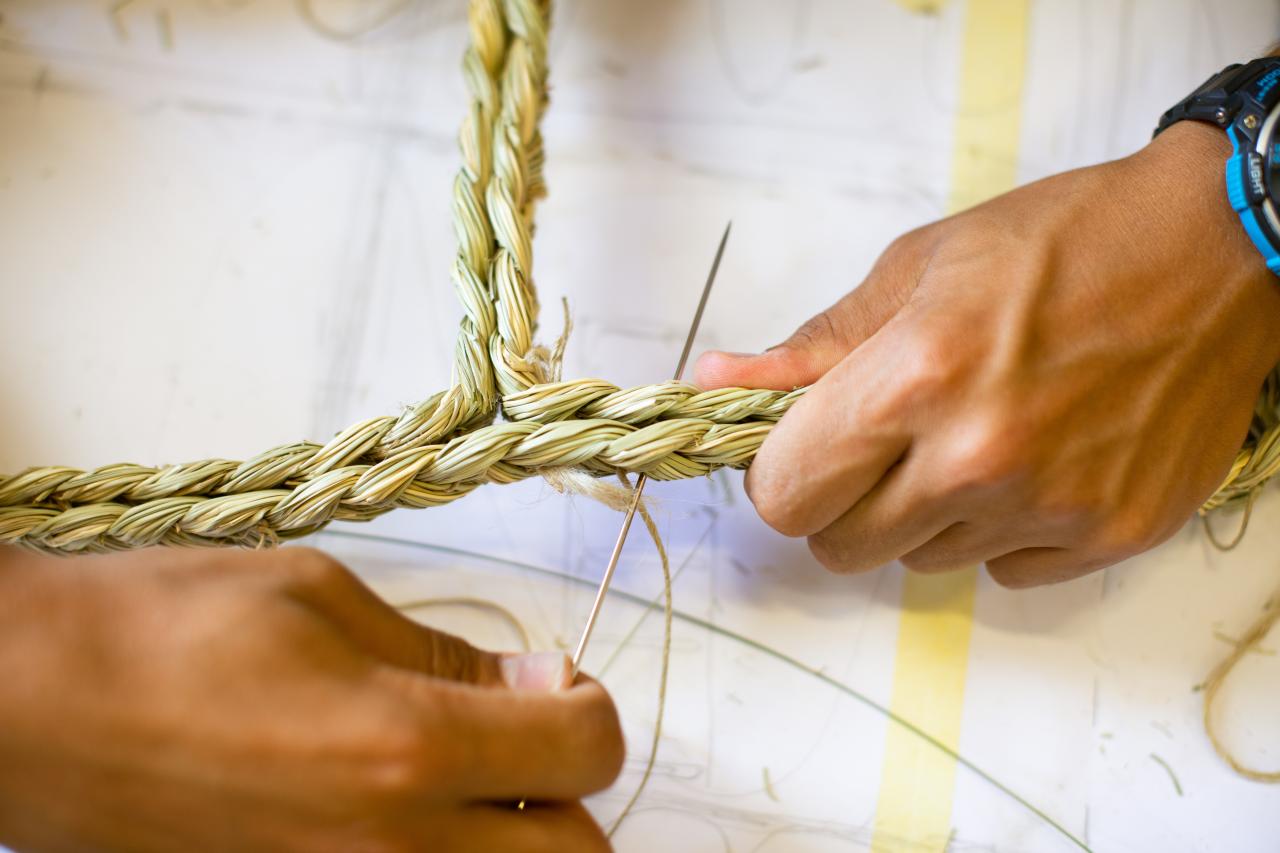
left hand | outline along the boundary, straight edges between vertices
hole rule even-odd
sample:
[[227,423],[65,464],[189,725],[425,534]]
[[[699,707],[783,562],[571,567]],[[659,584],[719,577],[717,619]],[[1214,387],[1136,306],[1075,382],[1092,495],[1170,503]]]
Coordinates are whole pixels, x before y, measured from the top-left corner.
[[[582,675],[569,685],[569,661],[560,653],[500,657],[397,614],[337,561],[311,549],[291,547],[259,552],[162,549],[60,560],[0,547],[0,844],[22,850],[237,851],[607,851],[607,838],[578,800],[611,784],[621,768],[625,749],[615,707],[602,686]],[[511,806],[524,796],[530,801],[522,812]]]
[[1227,204],[1221,171],[1229,146],[1217,129],[1184,121],[1129,158],[1048,178],[906,235],[889,247],[862,285],[800,328],[788,341],[758,356],[706,353],[697,364],[698,382],[708,388],[736,385],[783,389],[814,384],[772,431],[747,474],[747,491],[764,521],[787,535],[806,536],[817,559],[833,571],[861,571],[899,558],[910,569],[933,573],[983,562],[1002,585],[1024,586],[1068,579],[1142,552],[1170,536],[1220,484],[1244,438],[1259,387],[1280,356],[1280,289]]

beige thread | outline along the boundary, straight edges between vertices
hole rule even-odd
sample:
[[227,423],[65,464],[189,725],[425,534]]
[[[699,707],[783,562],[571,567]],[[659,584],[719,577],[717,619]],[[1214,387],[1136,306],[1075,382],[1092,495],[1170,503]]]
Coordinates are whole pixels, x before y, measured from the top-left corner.
[[[671,654],[673,609],[672,578],[669,557],[654,520],[645,503],[642,499],[636,506],[657,551],[663,578],[663,633],[655,720],[649,749],[640,781],[621,811],[607,830],[607,834],[610,839],[630,814],[646,789],[655,766],[660,745],[665,713]],[[618,476],[627,494],[634,488],[626,475],[619,472]]]

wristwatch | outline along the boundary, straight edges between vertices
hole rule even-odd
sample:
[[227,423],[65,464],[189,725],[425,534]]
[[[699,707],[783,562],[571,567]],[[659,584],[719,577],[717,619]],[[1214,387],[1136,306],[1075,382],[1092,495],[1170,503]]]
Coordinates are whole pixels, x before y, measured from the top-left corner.
[[1210,78],[1182,101],[1162,115],[1153,137],[1176,122],[1189,119],[1211,123],[1224,129],[1233,146],[1233,153],[1226,163],[1225,174],[1228,199],[1241,220],[1248,235],[1265,259],[1270,270],[1280,276],[1280,218],[1275,200],[1280,198],[1280,101],[1280,58],[1269,57],[1229,66]]

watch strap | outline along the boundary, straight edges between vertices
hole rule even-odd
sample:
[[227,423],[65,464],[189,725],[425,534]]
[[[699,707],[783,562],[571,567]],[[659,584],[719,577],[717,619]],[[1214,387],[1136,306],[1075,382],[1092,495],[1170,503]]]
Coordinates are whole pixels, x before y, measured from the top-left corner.
[[[1230,65],[1210,77],[1189,95],[1162,115],[1153,135],[1157,135],[1175,123],[1188,119],[1211,123],[1226,129],[1249,100],[1258,103],[1280,80],[1280,57],[1264,57],[1244,64],[1238,63]],[[1254,89],[1249,89],[1253,83],[1260,84]]]

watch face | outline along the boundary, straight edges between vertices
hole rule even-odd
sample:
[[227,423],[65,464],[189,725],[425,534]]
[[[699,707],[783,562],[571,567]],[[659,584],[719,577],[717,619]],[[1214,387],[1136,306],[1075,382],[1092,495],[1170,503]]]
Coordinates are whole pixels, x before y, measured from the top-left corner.
[[1273,199],[1280,198],[1280,133],[1276,133],[1280,123],[1276,120],[1280,112],[1280,106],[1274,108],[1263,128],[1264,132],[1258,140],[1257,150],[1262,156],[1264,172],[1268,188],[1268,196]]
[[1259,157],[1253,159],[1256,168],[1260,168],[1262,173],[1260,177],[1265,183],[1267,199],[1280,199],[1280,98],[1271,98],[1278,102],[1271,105],[1259,131],[1254,149]]

